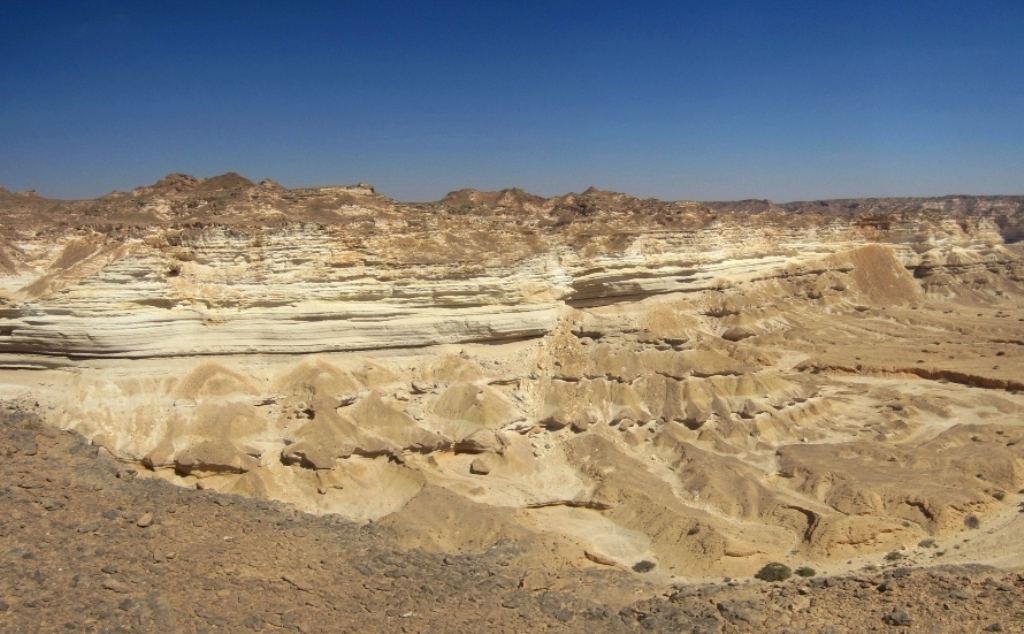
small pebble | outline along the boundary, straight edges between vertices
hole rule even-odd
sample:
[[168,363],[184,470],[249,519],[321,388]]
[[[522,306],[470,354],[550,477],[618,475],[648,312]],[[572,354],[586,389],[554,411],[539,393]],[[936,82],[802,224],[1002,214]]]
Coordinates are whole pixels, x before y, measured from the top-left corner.
[[890,626],[905,627],[909,627],[913,622],[912,617],[902,610],[898,610],[885,615],[882,620]]

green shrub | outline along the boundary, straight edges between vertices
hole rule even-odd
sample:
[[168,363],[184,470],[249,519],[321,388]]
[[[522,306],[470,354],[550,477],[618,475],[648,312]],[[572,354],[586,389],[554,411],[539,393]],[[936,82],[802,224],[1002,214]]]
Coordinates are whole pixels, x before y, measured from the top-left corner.
[[754,576],[757,579],[768,582],[783,581],[789,578],[792,574],[792,570],[787,566],[781,563],[776,562],[772,562],[761,568]]
[[632,566],[632,570],[638,573],[646,573],[652,571],[656,567],[655,563],[648,560],[641,560]]
[[795,572],[798,576],[806,578],[813,577],[816,575],[816,571],[812,568],[805,566],[796,569]]

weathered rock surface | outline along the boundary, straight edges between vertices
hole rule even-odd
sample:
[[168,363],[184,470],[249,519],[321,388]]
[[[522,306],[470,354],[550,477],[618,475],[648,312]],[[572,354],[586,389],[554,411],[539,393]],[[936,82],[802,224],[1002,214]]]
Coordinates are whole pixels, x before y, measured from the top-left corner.
[[[204,180],[177,175],[151,186],[93,201],[66,202],[0,193],[0,397],[37,401],[49,424],[75,430],[143,475],[195,488],[289,502],[305,511],[387,526],[406,547],[479,554],[509,539],[519,543],[522,566],[552,570],[613,569],[659,582],[750,575],[769,561],[848,571],[897,551],[915,563],[980,561],[1007,568],[1024,566],[1024,520],[1017,510],[1024,482],[1024,261],[1017,243],[1024,198],[895,199],[789,204],[660,202],[593,190],[545,200],[522,192],[456,192],[436,204],[403,205],[361,186],[292,191],[232,175]],[[646,560],[652,572],[627,572]]]

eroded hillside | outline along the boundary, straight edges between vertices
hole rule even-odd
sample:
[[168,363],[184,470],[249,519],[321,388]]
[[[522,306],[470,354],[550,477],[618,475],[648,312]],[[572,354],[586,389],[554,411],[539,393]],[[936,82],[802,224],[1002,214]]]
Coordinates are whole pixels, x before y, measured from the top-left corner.
[[[893,199],[790,204],[661,202],[594,190],[545,200],[518,190],[454,193],[434,204],[400,204],[362,185],[294,191],[229,175],[205,180],[175,175],[148,187],[91,201],[67,202],[0,192],[0,388],[4,397],[37,401],[49,423],[79,432],[143,475],[189,486],[289,502],[303,510],[388,526],[410,548],[476,553],[515,539],[520,564],[558,570],[654,562],[649,579],[749,576],[769,560],[841,570],[902,549],[913,559],[1023,566],[1024,408],[1024,261],[1018,244],[1024,198]],[[931,539],[943,549],[917,547]]]

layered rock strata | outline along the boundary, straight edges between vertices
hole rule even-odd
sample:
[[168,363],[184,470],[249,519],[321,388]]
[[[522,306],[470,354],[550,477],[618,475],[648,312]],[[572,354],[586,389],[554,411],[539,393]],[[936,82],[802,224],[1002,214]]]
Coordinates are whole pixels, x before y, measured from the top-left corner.
[[0,191],[0,386],[5,396],[38,400],[56,425],[75,429],[144,473],[186,485],[288,501],[306,510],[388,524],[412,546],[470,551],[512,538],[546,566],[579,567],[653,562],[666,578],[748,574],[767,561],[845,562],[911,546],[925,539],[964,540],[976,523],[1005,536],[1024,530],[1014,506],[1024,485],[1024,321],[1024,262],[1014,240],[1024,203],[1016,198],[855,201],[797,204],[660,202],[592,190],[546,200],[519,191],[454,193],[436,204],[399,204],[364,186],[293,190],[228,175],[206,180],[173,175],[150,187],[77,203]]

